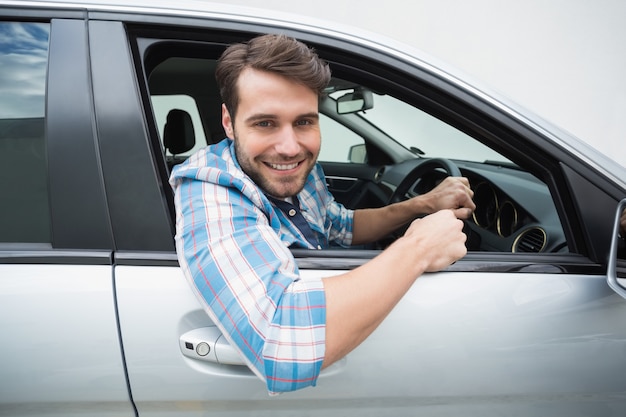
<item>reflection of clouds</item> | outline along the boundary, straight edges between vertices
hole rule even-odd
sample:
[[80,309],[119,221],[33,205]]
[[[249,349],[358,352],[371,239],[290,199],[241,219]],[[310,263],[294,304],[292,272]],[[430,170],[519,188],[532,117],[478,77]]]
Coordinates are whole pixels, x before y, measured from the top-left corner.
[[43,117],[45,104],[45,87],[49,30],[49,24],[0,22],[0,118]]

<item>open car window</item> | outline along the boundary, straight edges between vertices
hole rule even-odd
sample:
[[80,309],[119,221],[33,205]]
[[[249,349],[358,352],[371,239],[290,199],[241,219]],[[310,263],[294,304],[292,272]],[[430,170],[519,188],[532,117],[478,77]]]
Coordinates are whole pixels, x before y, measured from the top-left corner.
[[[415,91],[402,90],[389,80],[377,80],[371,84],[365,83],[358,67],[354,69],[354,78],[347,66],[339,66],[339,76],[335,76],[320,104],[322,135],[322,148],[319,159],[325,171],[329,188],[337,201],[352,209],[384,206],[394,199],[405,199],[429,192],[448,174],[439,167],[422,173],[408,185],[406,180],[425,161],[443,158],[459,168],[462,175],[467,177],[475,193],[476,212],[466,223],[469,250],[477,252],[532,253],[565,253],[570,251],[551,188],[543,178],[550,177],[534,168],[526,156],[505,142],[496,132],[488,132],[481,126],[458,126],[446,120],[445,100],[436,103],[436,108]],[[183,47],[155,41],[145,52],[147,89],[150,96],[155,125],[168,172],[195,151],[224,138],[221,122],[221,100],[215,84],[214,71],[217,58],[225,46],[187,44]],[[401,230],[387,239],[364,249],[382,249],[401,234]],[[490,140],[505,143],[490,146]]]

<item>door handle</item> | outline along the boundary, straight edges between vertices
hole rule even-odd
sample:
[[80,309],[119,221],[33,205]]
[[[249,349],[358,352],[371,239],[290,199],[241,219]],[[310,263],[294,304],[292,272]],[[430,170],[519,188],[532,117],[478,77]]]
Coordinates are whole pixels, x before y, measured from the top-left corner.
[[617,281],[617,256],[619,239],[620,219],[622,211],[626,208],[626,199],[622,199],[619,203],[617,208],[609,256],[607,268],[607,283],[613,290],[621,296],[626,299],[626,289]]
[[192,330],[182,335],[179,340],[180,348],[184,356],[197,360],[227,365],[241,365],[246,366],[246,364],[238,352],[225,338],[219,329],[213,325],[209,327],[204,327]]

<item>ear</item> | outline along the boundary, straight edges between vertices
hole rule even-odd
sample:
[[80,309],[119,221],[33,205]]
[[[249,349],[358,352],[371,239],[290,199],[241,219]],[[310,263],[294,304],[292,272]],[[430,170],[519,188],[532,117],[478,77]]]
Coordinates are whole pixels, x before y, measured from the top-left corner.
[[234,139],[234,128],[232,123],[232,119],[228,110],[225,104],[222,104],[222,125],[225,133],[228,138],[233,139]]

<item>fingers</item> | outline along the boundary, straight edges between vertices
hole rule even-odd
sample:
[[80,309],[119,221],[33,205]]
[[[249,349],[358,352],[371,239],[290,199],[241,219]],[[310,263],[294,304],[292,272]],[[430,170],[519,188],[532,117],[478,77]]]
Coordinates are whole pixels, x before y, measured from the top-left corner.
[[473,208],[466,208],[464,207],[453,210],[454,213],[457,218],[465,220],[470,218],[475,209],[475,205]]
[[470,186],[468,178],[463,177],[456,177],[455,179],[459,181],[464,187],[460,190],[461,192],[458,197],[459,204],[459,208],[465,208],[469,210],[469,213],[465,218],[469,217],[476,207],[473,200],[474,193]]
[[446,177],[433,191],[438,193],[437,197],[439,201],[438,209],[452,209],[456,217],[460,219],[468,219],[476,208],[475,204],[473,200],[474,193],[470,186],[469,181],[466,177]]
[[456,217],[455,213],[451,210],[442,210],[413,222],[405,234],[409,238],[415,240],[415,244],[417,248],[417,252],[422,259],[426,261],[426,270],[430,272],[437,271],[445,268],[464,256],[467,252],[465,244],[466,236],[463,232],[463,222]]
[[465,177],[447,177],[433,189],[425,194],[415,197],[416,205],[415,214],[434,213],[438,211],[447,209],[452,210],[456,217],[460,219],[466,219],[470,217],[476,208],[473,199],[474,193],[470,186],[469,180]]

